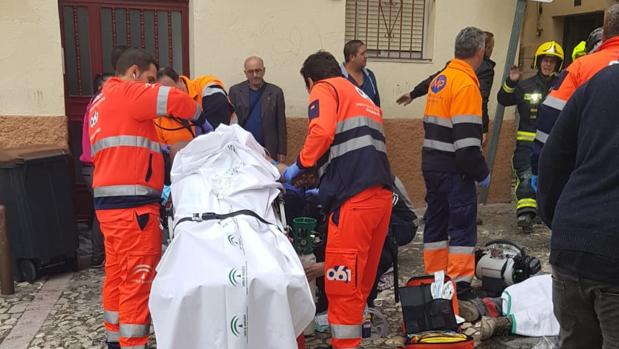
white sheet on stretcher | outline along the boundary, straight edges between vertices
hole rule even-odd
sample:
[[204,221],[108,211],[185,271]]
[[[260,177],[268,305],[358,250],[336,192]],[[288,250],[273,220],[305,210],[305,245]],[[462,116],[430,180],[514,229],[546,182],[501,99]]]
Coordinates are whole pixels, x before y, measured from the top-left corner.
[[281,191],[278,171],[264,156],[264,150],[250,134],[238,126],[221,126],[213,132],[196,138],[177,154],[172,169],[172,197],[175,209],[173,223],[197,213],[211,212],[224,214],[244,209],[250,209],[271,224],[264,224],[254,217],[241,215],[229,219],[179,223],[174,229],[175,236],[158,266],[157,275],[153,283],[149,305],[159,348],[208,349],[291,349],[297,347],[296,338],[313,319],[315,308],[303,268],[277,217],[272,204]]

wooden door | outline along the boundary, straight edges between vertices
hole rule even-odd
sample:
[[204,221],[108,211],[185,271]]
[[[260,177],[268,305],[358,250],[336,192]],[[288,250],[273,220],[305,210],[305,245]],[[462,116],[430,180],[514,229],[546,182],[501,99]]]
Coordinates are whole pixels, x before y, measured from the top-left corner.
[[182,73],[189,75],[188,22],[188,0],[144,0],[140,1],[100,0],[60,0],[59,6],[64,62],[64,83],[66,113],[68,117],[69,143],[73,159],[74,187],[74,206],[76,210],[76,217],[79,222],[89,222],[92,215],[92,199],[82,178],[79,157],[81,153],[82,123],[86,107],[93,95],[93,81],[97,74],[112,72],[111,57],[112,49],[119,45],[142,48],[154,55],[161,66],[170,66]]

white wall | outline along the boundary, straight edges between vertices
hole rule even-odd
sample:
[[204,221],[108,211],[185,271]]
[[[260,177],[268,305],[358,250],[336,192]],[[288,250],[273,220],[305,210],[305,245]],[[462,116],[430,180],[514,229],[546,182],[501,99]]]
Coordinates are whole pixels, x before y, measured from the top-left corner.
[[[320,49],[329,50],[341,61],[345,26],[345,0],[315,0],[311,1],[293,0],[232,1],[220,0],[190,0],[190,18],[191,74],[214,74],[219,76],[228,87],[243,80],[243,60],[250,55],[258,55],[264,58],[267,69],[266,79],[284,89],[288,116],[305,116],[307,93],[299,73],[302,62],[308,55]],[[452,57],[454,40],[458,31],[466,26],[472,25],[495,33],[496,43],[493,58],[497,63],[493,93],[493,97],[500,83],[515,6],[515,0],[427,0],[429,9],[433,14],[428,33],[429,61],[387,61],[371,60],[368,65],[377,75],[382,105],[386,117],[422,117],[424,101],[417,101],[407,107],[398,106],[394,100],[424,78],[442,68],[447,60]],[[490,102],[490,111],[495,110],[495,97]]]
[[0,65],[2,69],[0,75],[0,115],[43,116],[58,116],[65,115],[63,78],[62,73],[63,66],[58,9],[58,2],[51,0],[1,0],[0,5]]

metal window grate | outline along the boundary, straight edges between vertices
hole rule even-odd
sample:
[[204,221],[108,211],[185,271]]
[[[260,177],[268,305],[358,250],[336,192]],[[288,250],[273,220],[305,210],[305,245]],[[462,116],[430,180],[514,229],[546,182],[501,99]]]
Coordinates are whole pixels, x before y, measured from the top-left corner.
[[379,58],[412,59],[419,59],[423,58],[426,5],[426,0],[346,0],[346,40],[359,39],[366,43],[368,51],[368,56]]
[[[103,57],[109,57],[113,48],[117,45],[124,45],[142,48],[153,54],[161,66],[171,66],[179,72],[183,72],[182,51],[182,32],[180,11],[157,9],[153,10],[115,7],[116,8],[101,7],[101,26]],[[103,60],[104,71],[112,71],[111,63],[107,60]]]

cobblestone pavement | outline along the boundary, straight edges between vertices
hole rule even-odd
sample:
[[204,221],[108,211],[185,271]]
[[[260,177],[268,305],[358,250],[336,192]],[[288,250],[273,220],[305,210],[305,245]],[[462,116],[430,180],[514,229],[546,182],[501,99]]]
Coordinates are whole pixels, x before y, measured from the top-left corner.
[[[103,271],[94,269],[86,269],[74,274],[70,282],[54,305],[43,324],[39,329],[27,348],[38,349],[55,349],[104,348],[104,331],[102,325],[102,311],[100,306]],[[513,205],[489,205],[480,209],[480,216],[484,222],[479,228],[479,245],[491,239],[508,238],[526,247],[529,254],[539,257],[543,264],[543,272],[549,272],[548,258],[549,250],[549,231],[541,226],[537,226],[531,234],[521,233],[515,223]],[[4,340],[28,308],[46,280],[41,280],[33,284],[22,283],[16,284],[16,291],[14,295],[0,297],[0,343]],[[401,315],[399,306],[393,302],[393,290],[386,290],[380,293],[376,302],[379,309],[388,319],[389,326],[388,337],[365,342],[363,349],[394,348],[402,344],[401,329]],[[410,276],[422,273],[422,254],[421,234],[418,234],[414,242],[400,249],[400,284],[403,284]],[[497,348],[520,349],[529,349],[534,347],[541,339],[510,336],[493,339],[482,343],[477,348],[488,349]],[[328,334],[318,334],[306,339],[306,349],[312,349],[328,343]],[[157,347],[152,339],[152,346]],[[474,329],[475,325],[467,325]]]

